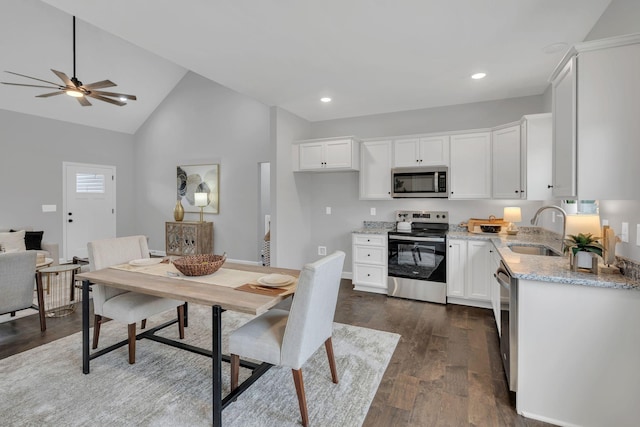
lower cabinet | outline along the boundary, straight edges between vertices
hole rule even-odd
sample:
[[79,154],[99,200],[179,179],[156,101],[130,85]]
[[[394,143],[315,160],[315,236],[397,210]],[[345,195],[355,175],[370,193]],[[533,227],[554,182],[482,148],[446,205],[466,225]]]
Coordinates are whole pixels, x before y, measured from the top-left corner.
[[353,233],[352,238],[353,278],[352,280],[355,290],[386,294],[387,292],[387,236],[380,234],[365,234]]
[[166,251],[166,255],[176,255],[181,256],[213,253],[213,222],[185,222],[165,222]]
[[481,307],[491,308],[491,281],[492,275],[489,250],[495,248],[490,241],[480,240],[449,239],[447,251],[447,302],[451,303]]

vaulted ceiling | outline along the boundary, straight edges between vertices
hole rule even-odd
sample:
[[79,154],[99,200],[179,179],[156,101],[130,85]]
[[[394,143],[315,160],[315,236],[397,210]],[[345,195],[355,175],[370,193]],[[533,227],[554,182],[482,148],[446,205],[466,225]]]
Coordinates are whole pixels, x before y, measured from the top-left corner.
[[[0,18],[0,60],[3,69],[55,81],[51,68],[72,74],[71,15],[77,16],[77,76],[86,83],[110,78],[119,86],[112,91],[136,94],[140,99],[122,108],[96,101],[92,107],[82,107],[69,97],[35,98],[40,89],[0,86],[0,108],[130,133],[134,133],[188,70],[270,105],[278,106],[311,121],[315,121],[540,94],[548,87],[548,77],[568,46],[583,40],[609,4],[611,0],[415,0],[391,1],[351,0],[137,0],[86,1],[82,0],[5,0]],[[1,81],[26,82],[21,78],[3,73]],[[565,47],[553,53],[544,52],[555,43],[566,43]],[[487,73],[486,79],[472,80],[469,76],[480,71]],[[332,103],[320,103],[322,95],[333,98]]]

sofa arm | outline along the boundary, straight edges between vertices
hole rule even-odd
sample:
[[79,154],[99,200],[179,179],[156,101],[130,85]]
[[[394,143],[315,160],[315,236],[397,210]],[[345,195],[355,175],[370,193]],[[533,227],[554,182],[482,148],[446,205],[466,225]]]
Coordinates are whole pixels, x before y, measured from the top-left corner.
[[52,265],[58,265],[59,263],[59,247],[57,243],[50,243],[42,242],[41,245],[42,249],[48,251],[53,261]]

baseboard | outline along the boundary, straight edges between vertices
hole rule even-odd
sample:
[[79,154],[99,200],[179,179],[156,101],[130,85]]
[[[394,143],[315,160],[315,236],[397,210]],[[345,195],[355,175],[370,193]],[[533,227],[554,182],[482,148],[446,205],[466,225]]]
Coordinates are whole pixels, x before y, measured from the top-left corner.
[[447,297],[447,304],[453,304],[469,306],[489,309],[493,309],[490,301],[483,301],[468,299],[453,297]]
[[353,273],[351,272],[342,272],[341,278],[344,279],[352,280],[353,278]]

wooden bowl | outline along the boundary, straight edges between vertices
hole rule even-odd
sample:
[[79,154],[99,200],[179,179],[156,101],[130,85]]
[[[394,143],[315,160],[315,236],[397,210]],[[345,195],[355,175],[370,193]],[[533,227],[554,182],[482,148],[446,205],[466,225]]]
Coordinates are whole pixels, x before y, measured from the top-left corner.
[[212,274],[218,270],[223,265],[226,260],[226,253],[222,255],[207,254],[186,256],[178,259],[173,262],[176,269],[186,276],[200,276]]

